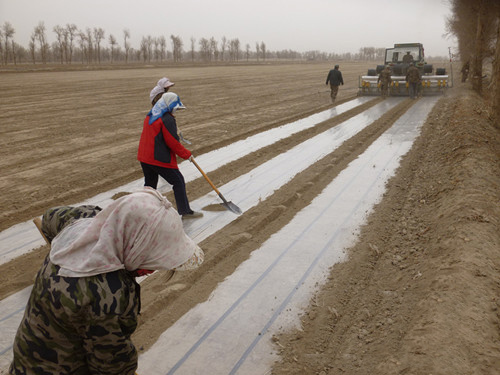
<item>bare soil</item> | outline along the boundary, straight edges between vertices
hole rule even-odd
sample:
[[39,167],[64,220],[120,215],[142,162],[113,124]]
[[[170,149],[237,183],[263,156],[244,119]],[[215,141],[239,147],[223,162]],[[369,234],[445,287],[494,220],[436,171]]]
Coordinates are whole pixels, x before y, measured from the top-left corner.
[[[349,252],[349,260],[333,267],[328,281],[304,313],[302,329],[273,338],[283,360],[275,364],[272,374],[500,374],[500,222],[500,137],[484,103],[465,86],[454,87],[439,102],[429,116],[412,150],[405,156],[396,176],[389,181],[385,196],[362,229],[358,243]],[[144,68],[116,70],[0,73],[0,230],[32,218],[52,206],[75,203],[143,176],[135,158],[142,121],[149,108],[148,92],[160,77],[169,76],[187,109],[176,117],[185,138],[192,140],[194,156],[330,107],[329,88],[324,84],[330,64],[270,64],[239,66]],[[206,251],[206,263],[195,272],[177,273],[167,282],[168,273],[158,272],[143,282],[141,322],[133,340],[141,351],[150,347],[161,333],[194,305],[206,299],[216,286],[268,238],[308,204],[347,164],[361,153],[414,103],[408,99],[349,141],[299,175],[266,200],[199,245]],[[351,117],[382,99],[378,99],[234,162],[209,175],[219,186],[308,138]],[[1,299],[30,284],[49,248],[43,247],[0,267]],[[358,76],[372,66],[360,63],[345,63],[340,66],[346,84],[340,88],[337,104],[353,98],[357,91]],[[188,195],[192,200],[210,191],[210,186],[201,178],[188,184]]]

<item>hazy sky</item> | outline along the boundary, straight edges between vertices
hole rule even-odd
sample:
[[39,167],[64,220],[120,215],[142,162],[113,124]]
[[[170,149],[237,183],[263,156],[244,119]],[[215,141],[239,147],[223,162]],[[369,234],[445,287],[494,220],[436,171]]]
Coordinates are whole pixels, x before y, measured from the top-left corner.
[[454,47],[454,40],[444,38],[446,17],[450,15],[448,0],[174,0],[0,0],[0,26],[9,21],[15,30],[14,41],[27,48],[31,33],[40,21],[44,22],[49,43],[55,42],[54,25],[74,24],[80,29],[99,27],[105,30],[106,46],[109,34],[113,34],[121,46],[123,45],[123,29],[130,29],[132,47],[139,48],[141,38],[149,35],[153,37],[164,35],[167,39],[167,48],[171,49],[169,36],[173,34],[182,38],[185,50],[189,50],[192,36],[196,39],[196,49],[199,50],[198,39],[214,37],[219,43],[224,35],[228,40],[238,38],[243,51],[247,42],[254,51],[256,42],[265,42],[267,50],[280,50],[289,49],[301,52],[312,50],[341,53],[358,51],[360,47],[391,47],[394,43],[423,42],[427,56],[448,56],[448,47]]

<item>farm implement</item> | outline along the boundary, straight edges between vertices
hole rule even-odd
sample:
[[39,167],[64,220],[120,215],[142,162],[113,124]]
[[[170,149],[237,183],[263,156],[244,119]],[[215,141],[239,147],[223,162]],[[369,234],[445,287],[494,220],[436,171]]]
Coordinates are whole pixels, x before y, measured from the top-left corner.
[[409,94],[406,78],[407,71],[412,64],[416,66],[419,70],[421,79],[420,88],[421,95],[442,94],[449,86],[449,79],[445,68],[436,68],[435,71],[432,65],[425,62],[424,55],[424,49],[422,43],[406,43],[404,44],[395,44],[393,48],[386,49],[384,65],[379,65],[374,69],[369,69],[367,74],[359,77],[359,96],[372,95],[381,95],[381,84],[378,79],[380,74],[385,67],[389,67],[391,71],[391,82],[389,88],[389,95],[396,96],[408,96]]

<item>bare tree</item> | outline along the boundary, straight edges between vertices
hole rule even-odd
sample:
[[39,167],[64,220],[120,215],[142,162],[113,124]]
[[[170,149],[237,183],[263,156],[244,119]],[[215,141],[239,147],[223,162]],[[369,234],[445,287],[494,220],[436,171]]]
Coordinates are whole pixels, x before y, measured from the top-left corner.
[[266,46],[264,42],[261,42],[260,48],[262,55],[263,60],[265,61],[266,57]]
[[40,51],[41,55],[42,63],[46,65],[49,46],[46,39],[45,28],[44,22],[42,20],[35,28],[34,34],[39,44]]
[[472,84],[474,90],[481,94],[482,92],[482,71],[484,55],[485,33],[487,18],[484,0],[477,0],[478,9],[476,13],[477,15],[476,32],[474,53],[474,57],[472,60]]
[[82,52],[82,65],[84,62],[89,60],[88,54],[88,50],[87,35],[82,31],[81,30],[78,34],[80,48]]
[[482,69],[485,59],[493,57],[496,40],[497,26],[499,21],[498,14],[496,10],[499,6],[497,0],[451,0],[452,10],[452,14],[447,20],[447,32],[456,36],[458,41],[459,52],[462,62],[471,62],[471,68],[473,89],[480,93],[482,92],[482,81],[483,73]]
[[385,48],[376,48],[375,53],[375,59],[378,61],[384,61],[385,57]]
[[56,40],[57,52],[58,52],[61,64],[65,63],[64,62],[64,53],[66,49],[65,44],[67,39],[66,34],[67,30],[59,25],[56,25],[53,29],[56,35]]
[[256,44],[256,53],[257,61],[259,61],[260,51],[260,45],[257,41]]
[[166,40],[165,36],[160,36],[158,39],[159,43],[160,53],[160,61],[163,62],[163,61],[166,57]]
[[190,45],[190,49],[191,59],[194,63],[195,55],[195,45],[196,39],[192,36],[190,39],[191,44]]
[[30,37],[29,45],[30,55],[32,59],[33,64],[36,64],[36,37],[35,33],[32,33]]
[[153,54],[153,49],[154,37],[153,39],[151,35],[148,35],[146,39],[146,43],[147,59],[148,62],[152,62],[151,61]]
[[3,49],[4,49],[2,41],[3,39],[3,32],[0,28],[0,64],[2,64],[4,63],[3,59],[2,55],[3,57]]
[[211,55],[215,61],[217,61],[219,56],[219,52],[217,46],[217,42],[215,38],[213,37],[211,37],[210,42],[210,49]]
[[87,28],[86,31],[87,52],[87,60],[88,64],[91,64],[93,59],[93,51],[94,47],[93,45],[92,30],[89,28]]
[[6,64],[8,63],[9,47],[9,41],[13,36],[15,32],[14,28],[13,27],[9,22],[5,22],[3,26],[2,25],[3,45],[4,63]]
[[128,29],[124,29],[123,32],[124,43],[125,57],[125,62],[128,63],[128,59],[130,50],[130,46],[128,40],[130,37],[130,32]]
[[143,61],[146,62],[148,57],[148,44],[147,39],[148,38],[142,37],[140,45],[140,51],[143,57]]
[[156,38],[152,38],[153,50],[154,61],[158,61],[160,56],[159,43],[159,39],[155,37]]
[[221,49],[220,47],[221,57],[221,61],[224,61],[226,48],[227,46],[227,40],[225,36],[223,36],[221,40],[221,45],[220,43]]
[[173,56],[174,62],[177,62],[181,60],[182,56],[182,50],[183,44],[181,38],[178,36],[171,35],[170,37],[172,41],[173,47]]
[[101,28],[94,28],[93,31],[95,45],[97,58],[99,65],[101,62],[101,41],[104,39],[105,35],[105,31]]
[[73,56],[73,53],[74,41],[77,35],[77,26],[74,24],[67,24],[66,27],[66,31],[65,36],[66,40],[65,44],[66,50],[66,62],[70,64],[71,64]]
[[234,39],[232,39],[229,44],[229,50],[230,60],[233,61],[237,61],[239,60],[240,48],[240,42],[238,38]]
[[12,39],[11,42],[12,60],[13,58],[14,65],[17,65],[18,51],[20,51],[22,47],[19,45]]
[[492,91],[493,103],[492,107],[495,120],[493,124],[496,124],[497,129],[500,129],[500,70],[500,4],[496,2],[496,16],[497,20],[496,41],[495,52],[493,60],[492,82],[493,84]]
[[108,40],[110,45],[111,51],[111,63],[113,63],[114,58],[115,46],[117,45],[117,41],[115,37],[111,34],[110,33]]
[[245,52],[246,60],[249,61],[250,55],[250,44],[247,43],[245,49],[246,47]]
[[210,48],[209,40],[205,38],[201,38],[199,41],[200,53],[200,55],[203,61],[208,62],[210,58],[210,52],[209,48]]

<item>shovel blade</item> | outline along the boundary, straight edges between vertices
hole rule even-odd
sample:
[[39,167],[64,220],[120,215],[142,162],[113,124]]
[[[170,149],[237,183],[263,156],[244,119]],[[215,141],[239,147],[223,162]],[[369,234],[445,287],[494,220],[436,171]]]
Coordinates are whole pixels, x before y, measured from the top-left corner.
[[230,211],[238,215],[240,215],[242,214],[242,210],[236,205],[230,201],[228,203],[227,201],[223,203],[220,204],[224,207]]

